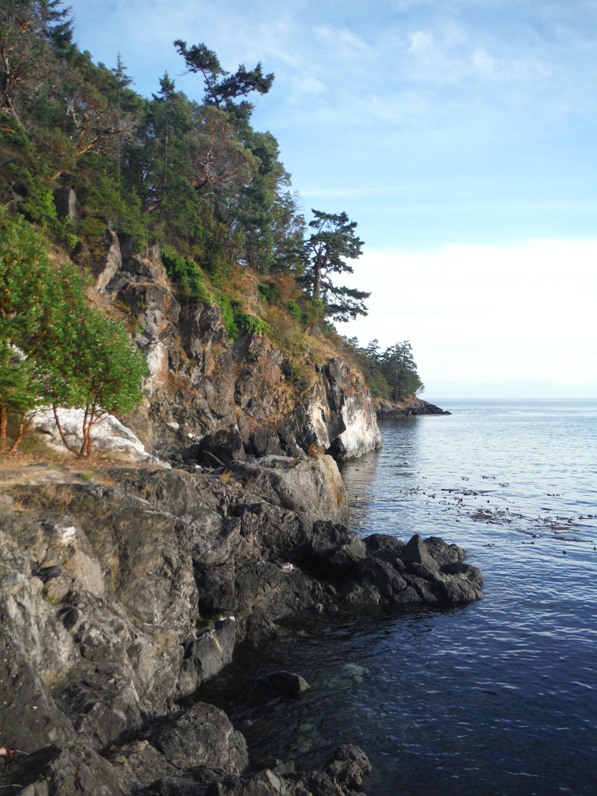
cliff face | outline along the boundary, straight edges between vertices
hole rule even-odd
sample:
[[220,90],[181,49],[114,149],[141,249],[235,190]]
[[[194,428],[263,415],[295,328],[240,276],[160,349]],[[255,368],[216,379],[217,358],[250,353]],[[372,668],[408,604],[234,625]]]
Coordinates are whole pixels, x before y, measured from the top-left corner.
[[[221,430],[238,433],[246,452],[268,452],[293,453],[296,445],[306,449],[311,443],[326,449],[337,439],[341,440],[347,457],[354,457],[380,446],[380,436],[370,396],[361,375],[339,359],[331,356],[323,365],[314,366],[307,385],[296,386],[291,361],[264,337],[240,335],[233,342],[228,338],[220,307],[175,296],[157,250],[151,250],[144,257],[121,248],[118,238],[113,235],[108,254],[96,271],[96,287],[100,300],[111,305],[126,306],[137,320],[136,341],[148,361],[149,373],[144,386],[145,403],[130,421],[133,429],[152,453],[169,455],[174,450],[185,449],[205,436]],[[266,442],[255,445],[255,436]]]

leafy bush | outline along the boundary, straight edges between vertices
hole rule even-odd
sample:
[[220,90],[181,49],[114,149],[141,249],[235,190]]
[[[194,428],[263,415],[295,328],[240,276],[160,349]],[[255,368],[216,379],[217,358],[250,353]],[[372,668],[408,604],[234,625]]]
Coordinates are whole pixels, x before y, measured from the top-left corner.
[[268,334],[270,328],[269,324],[260,318],[246,313],[239,313],[236,317],[237,326],[245,335],[263,336]]
[[291,299],[287,302],[286,307],[292,318],[302,325],[306,325],[308,321],[307,315],[301,308],[297,302]]
[[[140,382],[146,371],[146,363],[141,353],[132,346],[124,324],[89,306],[85,282],[75,266],[67,262],[58,268],[51,263],[46,240],[23,220],[0,212],[0,237],[3,243],[0,253],[0,449],[6,449],[8,414],[19,417],[19,428],[13,449],[20,440],[29,415],[40,404],[84,408],[83,443],[77,453],[86,457],[91,453],[93,427],[106,412],[127,413],[136,407],[141,399]],[[65,445],[71,450],[60,430]]]
[[270,304],[280,301],[281,299],[280,293],[278,287],[275,283],[269,282],[267,283],[262,283],[258,285],[258,291],[261,297],[265,299],[269,305]]
[[162,251],[162,259],[166,268],[168,275],[180,293],[184,295],[191,296],[206,304],[211,304],[211,296],[205,284],[203,275],[201,270],[194,260],[178,254],[172,249],[167,248]]
[[222,313],[228,337],[233,340],[238,336],[238,329],[235,311],[228,296],[220,291],[216,292],[216,301]]

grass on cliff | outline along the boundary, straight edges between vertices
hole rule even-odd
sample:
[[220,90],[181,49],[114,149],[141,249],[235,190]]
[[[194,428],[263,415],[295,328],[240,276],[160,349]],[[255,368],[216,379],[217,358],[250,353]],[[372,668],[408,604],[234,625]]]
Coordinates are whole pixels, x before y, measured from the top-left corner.
[[315,368],[341,352],[343,339],[329,327],[318,325],[314,320],[314,312],[310,301],[298,284],[293,274],[288,272],[264,275],[244,266],[227,264],[224,278],[220,277],[214,282],[207,270],[202,269],[197,262],[174,254],[170,249],[163,252],[163,258],[174,292],[184,298],[211,305],[218,304],[231,343],[241,335],[264,337],[286,357],[289,380],[295,389],[302,391],[311,387],[316,378]]

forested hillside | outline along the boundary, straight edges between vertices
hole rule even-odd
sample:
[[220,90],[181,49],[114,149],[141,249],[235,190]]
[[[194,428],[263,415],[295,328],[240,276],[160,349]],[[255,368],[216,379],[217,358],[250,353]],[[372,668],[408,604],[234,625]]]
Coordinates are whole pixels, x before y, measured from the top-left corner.
[[307,221],[282,161],[275,136],[252,127],[252,96],[267,94],[275,78],[259,65],[227,73],[207,45],[174,41],[182,66],[196,75],[198,101],[188,98],[166,72],[151,97],[139,96],[121,58],[111,67],[96,63],[75,45],[69,10],[58,0],[4,0],[0,9],[0,265],[4,283],[0,297],[0,430],[5,444],[8,414],[20,416],[19,437],[29,410],[39,404],[85,407],[90,429],[104,411],[125,413],[138,401],[143,365],[127,342],[136,322],[130,307],[90,305],[86,289],[115,236],[127,251],[141,252],[157,246],[172,285],[181,298],[220,307],[230,339],[240,334],[266,336],[293,361],[295,380],[330,347],[358,361],[375,394],[398,400],[422,387],[408,343],[399,343],[382,353],[375,342],[365,348],[337,336],[333,324],[365,314],[367,293],[343,286],[342,279],[362,252],[363,243],[346,213],[314,210]]

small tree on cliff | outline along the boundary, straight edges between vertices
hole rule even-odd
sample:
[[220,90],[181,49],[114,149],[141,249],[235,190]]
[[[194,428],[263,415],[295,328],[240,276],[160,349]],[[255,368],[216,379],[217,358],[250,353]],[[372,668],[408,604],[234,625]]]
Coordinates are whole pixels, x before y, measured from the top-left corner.
[[347,321],[361,315],[368,315],[364,300],[369,297],[370,293],[336,284],[335,274],[353,273],[354,269],[346,260],[357,259],[362,253],[363,241],[355,235],[356,222],[351,222],[345,212],[334,214],[313,210],[314,218],[308,225],[313,231],[305,243],[304,266],[304,273],[300,280],[323,317],[328,317],[337,321]]
[[[89,306],[86,299],[84,282],[73,265],[65,265],[53,282],[51,306],[46,316],[44,333],[33,352],[36,360],[47,401],[52,405],[58,429],[65,447],[80,456],[90,456],[92,449],[92,432],[95,425],[108,413],[126,414],[137,406],[141,399],[140,382],[146,371],[146,363],[141,353],[131,346],[124,322],[109,318],[102,312]],[[82,444],[75,448],[67,441],[60,422],[59,407],[80,408],[84,410],[81,432]]]
[[147,370],[146,363],[141,353],[131,346],[125,326],[122,322],[107,317],[100,311],[91,309],[87,316],[83,332],[78,343],[79,354],[75,376],[82,399],[81,404],[84,410],[82,432],[82,443],[78,451],[78,456],[90,456],[92,449],[92,433],[96,424],[108,413],[126,414],[137,407],[142,398],[140,383]]
[[228,73],[223,69],[215,52],[209,49],[202,43],[188,47],[186,42],[179,39],[173,42],[177,50],[184,59],[188,70],[193,73],[202,73],[205,87],[204,103],[208,105],[214,105],[219,108],[231,111],[234,107],[234,100],[244,97],[255,91],[261,94],[266,94],[270,89],[274,79],[273,72],[264,76],[261,62],[253,70],[247,70],[244,65],[240,65],[234,74]]
[[[89,307],[83,279],[74,265],[67,263],[58,268],[51,265],[45,239],[26,222],[3,212],[0,216],[0,451],[7,448],[9,414],[18,417],[18,427],[13,449],[19,442],[32,411],[41,404],[53,406],[60,434],[67,448],[84,457],[91,453],[93,426],[107,413],[128,413],[141,401],[140,381],[147,368],[143,356],[131,346],[124,324]],[[84,408],[82,445],[75,450],[69,445],[60,427],[58,407]]]

